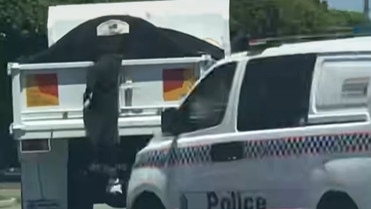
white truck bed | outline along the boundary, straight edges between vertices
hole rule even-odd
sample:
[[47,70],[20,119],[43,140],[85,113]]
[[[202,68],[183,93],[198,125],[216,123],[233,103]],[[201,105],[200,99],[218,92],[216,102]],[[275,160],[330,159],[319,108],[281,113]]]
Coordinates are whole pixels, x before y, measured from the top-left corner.
[[[68,63],[51,63],[29,64],[9,63],[8,72],[12,78],[13,111],[14,121],[10,128],[14,138],[19,140],[26,139],[76,138],[85,136],[82,114],[82,97],[86,84],[86,69],[94,63],[91,62],[72,62]],[[148,135],[160,131],[160,116],[162,109],[172,106],[177,106],[180,100],[190,89],[194,83],[213,62],[210,56],[205,55],[198,57],[157,59],[122,60],[122,69],[120,73],[120,109],[119,128],[121,136],[138,135]]]

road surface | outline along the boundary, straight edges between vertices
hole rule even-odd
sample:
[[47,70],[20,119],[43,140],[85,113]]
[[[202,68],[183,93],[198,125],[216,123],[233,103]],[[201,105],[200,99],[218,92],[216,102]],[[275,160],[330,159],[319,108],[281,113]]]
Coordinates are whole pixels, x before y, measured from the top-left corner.
[[14,182],[0,182],[0,190],[3,189],[20,189],[21,186],[20,183]]
[[[96,209],[112,209],[112,208],[106,205],[97,205],[93,208]],[[21,206],[19,205],[15,205],[11,207],[1,208],[4,209],[21,209]]]
[[[0,196],[3,197],[14,197],[18,198],[21,196],[20,193],[20,184],[18,183],[7,183],[1,182],[0,185]],[[94,209],[112,209],[112,208],[104,204],[94,205]],[[21,209],[21,205],[19,204],[9,207],[1,208],[2,209]]]
[[112,209],[112,208],[104,204],[100,205],[96,205],[95,204],[94,209]]

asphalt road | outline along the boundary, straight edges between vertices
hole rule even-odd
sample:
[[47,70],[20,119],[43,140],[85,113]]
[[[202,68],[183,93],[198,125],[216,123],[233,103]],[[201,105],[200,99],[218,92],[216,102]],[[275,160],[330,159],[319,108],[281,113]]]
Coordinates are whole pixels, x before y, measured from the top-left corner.
[[3,189],[20,189],[21,187],[20,183],[12,182],[0,182],[0,190]]
[[[94,209],[112,209],[112,208],[106,205],[96,205],[95,204]],[[21,209],[21,206],[19,205],[15,205],[11,207],[1,208],[4,209]]]
[[96,205],[95,204],[94,209],[112,209],[112,208],[104,204],[99,204],[101,205]]
[[[20,183],[13,183],[1,182],[0,185],[0,196],[5,197],[16,197],[16,198],[21,196],[20,193]],[[94,205],[94,209],[112,209],[112,208],[104,204]],[[4,209],[21,209],[21,205],[19,204],[9,207],[1,208]]]

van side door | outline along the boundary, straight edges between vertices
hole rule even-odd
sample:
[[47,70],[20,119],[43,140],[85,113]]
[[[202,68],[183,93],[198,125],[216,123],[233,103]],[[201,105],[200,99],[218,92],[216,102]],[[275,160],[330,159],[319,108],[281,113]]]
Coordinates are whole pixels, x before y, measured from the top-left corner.
[[312,80],[316,58],[316,54],[301,54],[297,55],[290,55],[270,57],[262,57],[250,60],[246,66],[244,78],[241,86],[235,127],[238,133],[228,140],[244,143],[244,157],[239,163],[239,173],[233,177],[231,185],[236,185],[236,190],[234,195],[239,197],[244,207],[257,209],[274,208],[306,208],[303,197],[306,195],[309,177],[306,168],[319,158],[315,158],[313,162],[308,161],[303,150],[307,145],[297,142],[304,139],[306,124],[308,120],[310,99]]
[[174,207],[179,207],[179,204],[184,206],[184,202],[178,202],[180,197],[187,198],[188,208],[206,208],[205,201],[207,191],[212,191],[226,183],[223,176],[228,175],[228,169],[224,169],[223,164],[212,164],[210,153],[210,148],[224,125],[224,120],[229,104],[231,91],[234,86],[235,77],[238,66],[238,62],[229,62],[218,66],[205,76],[204,78],[195,88],[180,107],[179,112],[181,121],[178,127],[182,129],[181,134],[178,139],[173,141],[171,148],[172,151],[169,163],[169,172],[167,177],[169,182],[168,192],[171,203]]

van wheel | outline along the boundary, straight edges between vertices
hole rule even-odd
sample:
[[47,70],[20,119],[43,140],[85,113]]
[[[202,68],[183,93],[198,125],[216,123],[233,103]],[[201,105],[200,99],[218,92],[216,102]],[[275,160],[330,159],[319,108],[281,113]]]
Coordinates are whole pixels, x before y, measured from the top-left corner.
[[165,209],[165,208],[160,199],[155,195],[153,193],[145,192],[136,200],[133,206],[133,209]]
[[324,194],[319,202],[317,206],[317,209],[358,209],[357,205],[355,203],[349,195],[345,193],[341,192],[329,192],[325,194]]

